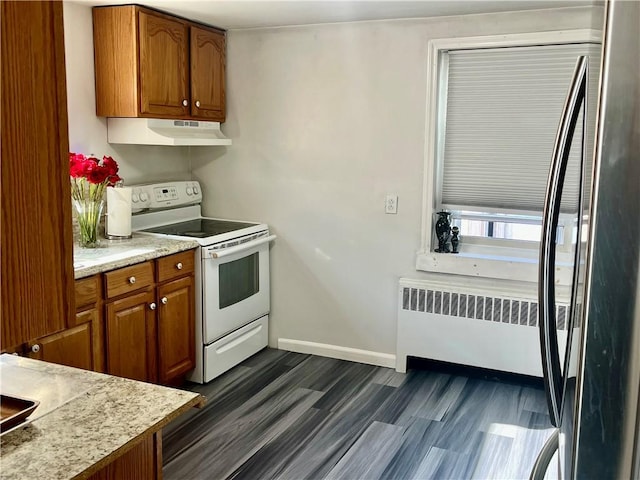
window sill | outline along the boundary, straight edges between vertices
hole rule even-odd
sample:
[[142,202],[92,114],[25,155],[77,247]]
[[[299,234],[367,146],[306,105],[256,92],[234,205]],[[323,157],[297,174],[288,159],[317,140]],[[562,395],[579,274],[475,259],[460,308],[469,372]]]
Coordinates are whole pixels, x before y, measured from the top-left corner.
[[[419,252],[417,256],[416,269],[429,272],[460,275],[474,277],[519,281],[537,283],[538,279],[538,259],[533,256],[531,252],[521,255],[515,254],[523,252],[518,251],[511,255],[503,250],[499,253],[491,252],[462,252],[458,254],[447,254],[432,252]],[[556,285],[570,285],[572,280],[572,267],[570,263],[562,262],[557,262],[555,273]]]

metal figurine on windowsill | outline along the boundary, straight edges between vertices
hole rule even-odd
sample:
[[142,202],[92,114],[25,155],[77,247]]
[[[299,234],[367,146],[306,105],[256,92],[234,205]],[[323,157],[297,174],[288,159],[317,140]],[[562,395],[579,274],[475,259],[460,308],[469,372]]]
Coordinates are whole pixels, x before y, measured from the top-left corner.
[[449,253],[450,251],[448,244],[449,239],[451,234],[450,216],[450,212],[444,211],[437,212],[439,217],[435,225],[435,230],[438,241],[438,247],[435,251],[439,253]]
[[459,233],[459,229],[457,226],[453,226],[451,231],[452,235],[451,242],[452,247],[452,251],[451,253],[455,254],[459,253],[458,247],[459,245],[459,239],[458,237]]
[[[435,226],[435,230],[438,241],[438,247],[435,251],[439,253],[452,253],[456,254],[459,253],[458,247],[459,245],[459,229],[457,226],[451,227],[450,216],[450,212],[444,211],[436,212],[439,216]],[[452,249],[449,248],[449,242],[450,240]]]

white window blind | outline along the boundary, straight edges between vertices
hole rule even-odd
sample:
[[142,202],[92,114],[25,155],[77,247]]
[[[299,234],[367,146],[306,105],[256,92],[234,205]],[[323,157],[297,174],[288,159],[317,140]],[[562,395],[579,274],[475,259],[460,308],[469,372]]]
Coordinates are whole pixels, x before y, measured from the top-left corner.
[[[590,55],[587,130],[587,180],[590,181],[590,174],[600,58],[600,44],[575,44],[449,51],[444,87],[446,92],[446,108],[442,172],[442,205],[473,208],[542,211],[547,179],[555,137],[567,92],[578,55]],[[575,211],[577,206],[582,113],[573,140],[561,207],[562,211]]]

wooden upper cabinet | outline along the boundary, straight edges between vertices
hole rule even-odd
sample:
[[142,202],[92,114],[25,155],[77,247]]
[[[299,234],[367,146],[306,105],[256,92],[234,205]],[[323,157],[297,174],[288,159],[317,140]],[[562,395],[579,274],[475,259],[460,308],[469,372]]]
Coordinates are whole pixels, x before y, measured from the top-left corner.
[[194,24],[186,20],[134,5],[123,6],[95,7],[93,11],[96,90],[96,112],[98,116],[115,117],[145,117],[225,121],[225,35],[223,31]]
[[222,33],[192,26],[190,30],[191,71],[191,93],[192,97],[191,112],[194,117],[206,118],[213,121],[224,122],[225,118],[225,72],[226,46],[225,37]]
[[1,33],[1,159],[2,222],[1,229],[1,347],[12,347],[65,329],[67,321],[74,313],[73,247],[68,159],[68,136],[62,2],[4,2],[0,3]]
[[179,117],[189,114],[189,68],[188,27],[184,22],[172,20],[165,17],[140,11],[138,19],[139,25],[139,44],[141,113],[156,115],[175,115]]

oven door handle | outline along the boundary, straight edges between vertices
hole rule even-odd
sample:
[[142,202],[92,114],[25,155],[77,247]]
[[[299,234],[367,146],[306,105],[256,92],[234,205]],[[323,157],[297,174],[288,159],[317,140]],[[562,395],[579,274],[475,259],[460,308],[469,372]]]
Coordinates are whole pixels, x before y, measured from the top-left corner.
[[211,258],[217,259],[253,248],[276,239],[278,237],[275,235],[270,235],[270,236],[257,239],[256,240],[222,250],[217,250],[209,249],[208,251]]

